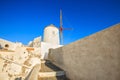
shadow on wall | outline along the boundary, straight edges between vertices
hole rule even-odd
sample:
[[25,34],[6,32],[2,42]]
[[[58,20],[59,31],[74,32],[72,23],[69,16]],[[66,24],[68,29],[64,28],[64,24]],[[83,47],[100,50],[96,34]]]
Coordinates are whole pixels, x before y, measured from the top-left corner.
[[[65,67],[65,65],[64,65],[64,58],[63,58],[63,48],[62,47],[59,48],[55,51],[55,49],[53,50],[53,49],[49,49],[48,60],[50,59],[50,60],[53,64],[52,64],[53,66],[51,66],[51,64],[50,65],[46,63],[46,66],[47,66],[53,70],[55,71],[64,71],[62,68],[63,66]],[[66,75],[63,75],[63,76],[56,76],[56,78],[57,80],[70,80],[69,78],[66,77]],[[53,55],[57,55],[57,57],[53,57]],[[61,64],[61,66],[58,67],[58,64]],[[56,64],[56,63],[58,63]],[[54,51],[55,51],[55,52]],[[54,54],[53,54],[54,53]],[[57,61],[56,60],[57,60]],[[54,67],[53,67],[54,66]]]
[[[49,73],[49,69],[51,71],[57,72],[57,71],[64,71],[64,70],[56,66],[55,64],[54,64],[50,61],[49,60],[46,60],[45,65],[44,67],[42,67],[44,70],[43,71],[45,70],[45,71],[48,70]],[[68,79],[65,75],[58,76],[54,77],[55,78],[55,80],[70,80],[70,79]],[[50,80],[54,80],[54,79],[52,79],[50,78]],[[60,73],[56,73],[56,75]],[[45,66],[47,66],[46,68]],[[49,67],[47,68],[47,67]]]
[[0,49],[4,49],[3,48],[0,43]]
[[[49,49],[48,59],[49,59],[54,63],[55,61],[55,64],[57,59],[57,63],[60,64],[64,65],[63,50],[61,46],[60,49],[59,47],[56,51],[55,49],[53,50],[54,49]],[[53,55],[57,55],[57,57],[53,57]],[[55,65],[57,65],[56,63]]]

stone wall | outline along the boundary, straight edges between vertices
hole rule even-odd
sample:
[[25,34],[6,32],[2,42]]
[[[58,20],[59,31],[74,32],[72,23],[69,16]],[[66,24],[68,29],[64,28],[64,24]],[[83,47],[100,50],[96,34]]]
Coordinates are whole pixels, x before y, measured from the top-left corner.
[[51,49],[50,52],[49,56],[49,60],[54,61],[52,62],[61,68],[66,71],[66,74],[69,79],[70,77],[70,80],[120,80],[120,24],[118,24],[109,28],[99,32],[87,37],[77,41],[65,46],[55,49]]
[[0,48],[5,48],[5,45],[8,44],[9,46],[8,50],[9,49],[10,50],[14,50],[16,47],[15,43],[5,40],[0,38]]
[[[26,49],[31,47],[18,47],[14,50],[16,51],[0,51],[0,75],[7,76],[6,75],[8,76],[7,80],[9,79],[10,80],[18,80],[15,78],[20,77],[26,77],[31,70],[36,64],[40,64],[41,63],[40,58],[40,53],[36,51],[38,51],[38,47],[37,49],[34,49],[34,51],[29,51]],[[6,80],[6,78],[5,78],[1,76],[0,76],[0,80]]]

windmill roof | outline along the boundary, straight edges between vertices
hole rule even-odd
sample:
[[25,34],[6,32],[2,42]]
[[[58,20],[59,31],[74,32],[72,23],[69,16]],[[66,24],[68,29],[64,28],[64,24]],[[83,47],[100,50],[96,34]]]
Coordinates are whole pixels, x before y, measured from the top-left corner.
[[53,24],[51,24],[47,26],[44,28],[53,27],[59,29]]

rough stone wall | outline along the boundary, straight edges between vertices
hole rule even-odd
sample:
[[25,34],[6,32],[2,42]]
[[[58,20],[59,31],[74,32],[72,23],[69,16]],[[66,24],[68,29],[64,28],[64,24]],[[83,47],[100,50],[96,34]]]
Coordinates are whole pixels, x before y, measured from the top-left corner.
[[28,45],[29,47],[33,47],[37,48],[41,47],[41,36],[34,38],[34,40],[29,42]]
[[96,33],[92,35],[77,41],[70,44],[56,49],[52,49],[50,50],[49,59],[55,64],[66,71],[66,76],[72,80],[120,80],[120,24],[118,24],[116,25],[111,27],[100,32]]
[[[39,51],[37,54],[37,49],[34,50],[36,51],[27,51],[26,48],[28,47],[17,47],[14,52],[4,51],[0,51],[0,75],[7,76],[6,75],[8,76],[7,80],[9,79],[10,80],[16,80],[17,77],[26,77],[31,70],[36,64],[40,64],[41,63],[40,60],[40,55]],[[4,79],[6,80],[6,78],[5,78],[1,76],[0,76],[0,80],[4,80]],[[5,74],[2,74],[3,73]]]
[[0,48],[5,48],[5,45],[8,44],[9,46],[8,50],[9,49],[10,50],[14,50],[15,48],[15,43],[5,40],[0,38]]

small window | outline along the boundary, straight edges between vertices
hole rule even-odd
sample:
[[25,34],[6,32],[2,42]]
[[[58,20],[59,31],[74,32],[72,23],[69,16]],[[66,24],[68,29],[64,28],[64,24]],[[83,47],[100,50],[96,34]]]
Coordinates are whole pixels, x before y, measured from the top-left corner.
[[9,45],[7,44],[5,44],[5,48],[9,48]]

